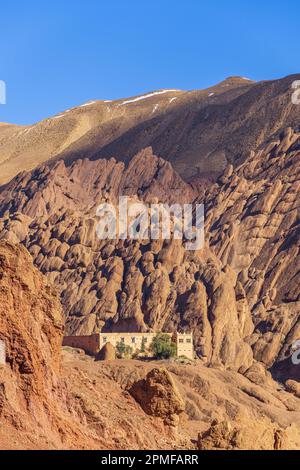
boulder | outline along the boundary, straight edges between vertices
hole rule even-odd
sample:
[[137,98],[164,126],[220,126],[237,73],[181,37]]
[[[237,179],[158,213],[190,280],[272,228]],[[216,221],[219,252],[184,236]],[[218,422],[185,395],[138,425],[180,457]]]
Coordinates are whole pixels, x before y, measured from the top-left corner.
[[107,361],[111,361],[116,359],[116,351],[114,347],[111,343],[106,343],[102,348],[98,354],[97,356],[97,360]]
[[278,450],[297,448],[297,439],[299,443],[299,433],[294,426],[284,429],[275,425],[270,421],[266,419],[255,420],[246,420],[235,423],[225,420],[221,422],[214,421],[208,430],[199,434],[198,439],[198,449],[203,450]]
[[300,383],[296,381],[292,380],[287,380],[285,384],[287,390],[292,393],[297,397],[300,398]]
[[174,426],[178,425],[178,416],[185,411],[185,403],[178,390],[170,373],[164,369],[155,368],[148,373],[145,379],[135,382],[129,390],[131,394],[140,405],[145,412],[149,415],[162,418],[167,425]]

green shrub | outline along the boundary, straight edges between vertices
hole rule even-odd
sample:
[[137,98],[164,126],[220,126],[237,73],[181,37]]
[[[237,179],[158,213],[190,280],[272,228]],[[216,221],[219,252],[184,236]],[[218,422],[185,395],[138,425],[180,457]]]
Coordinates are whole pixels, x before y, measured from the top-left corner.
[[176,354],[176,344],[173,342],[171,337],[167,334],[162,333],[158,333],[154,338],[151,344],[151,349],[156,359],[168,359],[174,357]]
[[117,356],[119,359],[128,358],[128,359],[132,357],[133,351],[133,349],[129,346],[122,342],[118,342],[116,346],[116,350]]
[[128,346],[125,346],[125,358],[129,358],[128,359],[132,358],[133,352],[133,351],[132,347]]
[[132,353],[132,359],[138,359],[141,353],[142,352],[138,349],[136,350]]

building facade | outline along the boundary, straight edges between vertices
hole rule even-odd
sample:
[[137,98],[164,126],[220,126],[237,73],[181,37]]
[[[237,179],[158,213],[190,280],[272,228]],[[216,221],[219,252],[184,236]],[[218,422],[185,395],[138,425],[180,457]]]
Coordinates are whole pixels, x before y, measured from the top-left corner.
[[[97,355],[106,343],[110,343],[116,348],[119,343],[123,343],[125,346],[129,346],[132,350],[133,353],[139,351],[150,351],[150,346],[157,333],[150,333],[101,333],[88,336],[66,336],[63,341],[63,346],[67,346],[82,349],[87,353],[91,355]],[[193,335],[184,333],[166,333],[171,337],[176,344],[177,348],[177,357],[183,357],[193,360],[194,358]]]

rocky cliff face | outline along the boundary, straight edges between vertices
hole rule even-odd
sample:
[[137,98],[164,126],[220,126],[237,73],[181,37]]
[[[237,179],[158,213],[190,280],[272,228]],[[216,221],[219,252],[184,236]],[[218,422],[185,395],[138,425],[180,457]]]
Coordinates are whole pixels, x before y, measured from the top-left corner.
[[37,434],[42,446],[48,441],[55,440],[58,424],[56,401],[60,399],[61,391],[59,387],[60,362],[60,351],[63,333],[62,310],[58,297],[42,275],[33,267],[31,257],[25,248],[1,241],[0,246],[0,339],[4,341],[6,346],[6,357],[7,365],[0,368],[0,413],[2,425],[6,424],[17,433],[23,433],[25,441],[28,434],[39,422],[41,427]]
[[168,162],[153,155],[151,148],[146,148],[134,157],[127,167],[114,159],[93,161],[87,160],[78,160],[68,168],[62,160],[52,167],[42,166],[31,172],[22,172],[8,184],[1,189],[1,204],[0,213],[2,217],[7,213],[14,213],[19,212],[31,218],[40,219],[55,214],[73,213],[77,216],[90,214],[95,215],[99,203],[108,201],[116,204],[119,196],[136,196],[147,202],[154,198],[169,203],[177,202],[186,203],[190,202],[195,198],[196,194],[192,187],[183,181]]
[[33,268],[31,257],[25,248],[20,245],[16,246],[8,242],[0,242],[0,339],[4,341],[6,346],[6,360],[10,366],[11,370],[15,373],[28,404],[34,394],[44,399],[52,390],[55,385],[60,366],[60,350],[63,332],[63,326],[62,311],[59,299],[53,288],[44,279],[37,269]]
[[243,164],[235,170],[230,166],[207,198],[207,230],[210,246],[223,264],[230,265],[238,277],[238,284],[247,297],[255,326],[255,332],[251,339],[255,358],[265,363],[268,368],[282,362],[290,357],[293,343],[300,336],[299,310],[300,306],[300,267],[299,242],[300,238],[299,211],[300,167],[300,135],[289,127],[276,139],[270,141],[266,147],[255,153]]

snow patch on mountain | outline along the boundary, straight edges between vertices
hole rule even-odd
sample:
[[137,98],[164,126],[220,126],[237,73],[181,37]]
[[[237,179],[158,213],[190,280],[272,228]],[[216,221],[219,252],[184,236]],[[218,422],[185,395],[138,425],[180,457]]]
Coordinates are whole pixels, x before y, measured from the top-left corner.
[[154,92],[144,95],[134,98],[124,101],[119,105],[122,106],[132,103],[144,100],[150,98],[154,96],[172,92],[177,92],[181,90],[169,89],[171,90],[165,90]]

